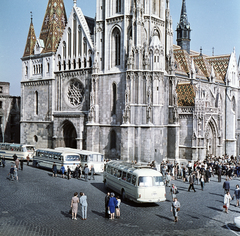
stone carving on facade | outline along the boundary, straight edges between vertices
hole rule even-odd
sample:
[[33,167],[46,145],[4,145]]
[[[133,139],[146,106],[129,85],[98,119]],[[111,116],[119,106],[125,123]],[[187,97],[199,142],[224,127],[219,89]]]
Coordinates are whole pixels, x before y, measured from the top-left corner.
[[129,124],[130,122],[130,107],[128,104],[125,108],[124,112],[123,113],[123,123],[125,124]]

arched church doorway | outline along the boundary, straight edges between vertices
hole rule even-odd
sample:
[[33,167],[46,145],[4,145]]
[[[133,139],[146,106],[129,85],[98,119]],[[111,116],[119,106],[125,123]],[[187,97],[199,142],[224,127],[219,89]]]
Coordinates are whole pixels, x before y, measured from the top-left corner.
[[216,143],[217,139],[216,130],[212,121],[210,121],[207,126],[206,129],[206,152],[207,156],[209,154],[216,155]]
[[62,128],[63,135],[63,139],[65,144],[65,147],[76,148],[77,148],[77,140],[76,142],[77,137],[77,133],[75,128],[72,122],[71,122],[67,120],[65,121],[64,122]]

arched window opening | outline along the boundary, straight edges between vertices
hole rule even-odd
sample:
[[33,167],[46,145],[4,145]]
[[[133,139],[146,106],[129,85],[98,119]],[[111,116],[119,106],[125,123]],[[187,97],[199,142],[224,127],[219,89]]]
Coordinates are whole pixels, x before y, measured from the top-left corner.
[[78,59],[79,69],[81,68],[81,59],[80,58]]
[[232,100],[232,109],[235,113],[236,109],[236,104],[235,97],[233,97]]
[[64,40],[63,45],[63,58],[66,58],[66,42]]
[[113,100],[112,107],[112,115],[115,115],[116,113],[116,109],[117,95],[117,88],[115,83],[113,83],[112,86],[112,102]]
[[36,90],[35,95],[35,114],[38,115],[38,108],[39,110],[38,103],[38,93]]
[[70,59],[71,55],[71,30],[69,27],[68,32],[68,56]]
[[74,14],[73,21],[73,54],[75,58],[76,56],[76,50],[77,36],[77,25],[76,14]]
[[59,71],[61,71],[61,62],[59,61],[58,63]]
[[146,77],[144,77],[143,80],[143,104],[146,104]]
[[47,73],[51,72],[50,71],[50,65],[51,64],[47,63]]
[[110,150],[115,149],[116,149],[116,132],[113,130],[112,129],[110,136]]
[[111,53],[112,51],[112,66],[116,66],[120,65],[121,51],[121,37],[120,30],[117,28],[116,27],[113,31],[112,36],[112,48]]
[[64,70],[66,70],[66,62],[64,60],[63,65]]
[[169,105],[172,106],[173,105],[172,94],[172,82],[170,79],[169,84]]
[[89,67],[92,67],[92,60],[90,56],[89,59]]
[[85,57],[84,59],[84,68],[88,67],[87,66],[87,62]]
[[87,41],[85,37],[84,39],[84,54],[86,57],[87,53]]
[[68,68],[70,71],[71,67],[71,61],[69,59],[68,64]]
[[28,75],[28,67],[26,65],[25,70],[25,75]]
[[76,69],[76,60],[74,58],[73,63],[73,68]]
[[116,13],[120,13],[121,11],[121,0],[116,0]]
[[82,33],[81,26],[79,26],[78,29],[78,52],[79,56],[82,56]]

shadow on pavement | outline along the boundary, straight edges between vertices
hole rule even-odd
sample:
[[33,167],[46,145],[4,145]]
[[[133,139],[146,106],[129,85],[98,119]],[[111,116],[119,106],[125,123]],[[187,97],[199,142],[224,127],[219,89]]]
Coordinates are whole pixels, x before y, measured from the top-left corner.
[[224,197],[224,195],[215,193],[208,193],[210,194],[218,196]]
[[208,208],[216,211],[222,212],[224,210],[221,209],[209,206],[208,207]]
[[170,218],[156,214],[156,216],[158,216],[160,218],[167,219],[165,220],[173,221],[175,219],[171,218]]
[[67,218],[70,218],[70,220],[72,216],[70,212],[69,214],[70,211],[61,211],[61,214]]
[[105,218],[105,212],[99,212],[92,210],[93,213],[101,217]]

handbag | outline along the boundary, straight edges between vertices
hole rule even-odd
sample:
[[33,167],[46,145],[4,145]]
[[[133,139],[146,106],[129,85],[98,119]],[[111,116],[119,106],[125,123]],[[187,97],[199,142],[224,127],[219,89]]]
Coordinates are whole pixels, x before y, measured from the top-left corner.
[[227,207],[224,203],[223,208],[225,208],[226,210]]
[[180,211],[180,207],[178,207],[177,210],[178,213]]
[[176,194],[180,193],[179,192],[177,188],[175,195]]
[[232,196],[232,200],[234,200],[234,196]]

